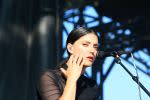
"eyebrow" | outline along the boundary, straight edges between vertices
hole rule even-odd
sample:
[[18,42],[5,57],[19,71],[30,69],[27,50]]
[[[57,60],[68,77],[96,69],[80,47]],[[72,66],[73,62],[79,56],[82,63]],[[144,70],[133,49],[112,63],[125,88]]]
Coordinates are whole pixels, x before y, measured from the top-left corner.
[[92,42],[86,41],[82,41],[86,43],[90,43]]
[[[90,44],[92,42],[86,41],[83,42]],[[98,44],[96,42],[94,45],[98,46]]]

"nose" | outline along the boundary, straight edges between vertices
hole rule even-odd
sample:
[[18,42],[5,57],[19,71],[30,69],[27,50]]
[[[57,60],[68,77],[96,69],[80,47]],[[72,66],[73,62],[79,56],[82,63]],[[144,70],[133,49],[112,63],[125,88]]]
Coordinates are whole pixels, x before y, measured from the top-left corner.
[[90,53],[95,56],[97,51],[94,47],[91,47],[90,49]]

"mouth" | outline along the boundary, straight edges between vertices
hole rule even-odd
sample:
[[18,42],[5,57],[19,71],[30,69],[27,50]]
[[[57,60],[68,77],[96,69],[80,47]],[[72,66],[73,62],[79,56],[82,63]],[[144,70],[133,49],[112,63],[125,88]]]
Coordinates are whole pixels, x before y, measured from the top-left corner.
[[90,56],[88,56],[87,59],[92,62],[94,61],[94,57]]

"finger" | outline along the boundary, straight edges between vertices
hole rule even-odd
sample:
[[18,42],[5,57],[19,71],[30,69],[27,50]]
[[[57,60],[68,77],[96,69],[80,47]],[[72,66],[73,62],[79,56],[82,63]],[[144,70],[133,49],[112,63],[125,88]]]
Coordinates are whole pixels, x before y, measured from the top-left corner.
[[60,68],[61,72],[66,76],[67,76],[66,70],[64,68]]
[[[72,55],[69,57],[68,64],[71,65],[73,61],[74,55]],[[68,65],[68,67],[69,67],[69,66]]]
[[77,55],[74,55],[73,62],[72,61],[73,65],[76,65],[79,57],[78,53]]
[[77,62],[78,65],[80,65],[83,59],[83,56],[81,55],[79,55]]
[[85,62],[85,61],[82,57],[82,60],[80,66],[83,67]]

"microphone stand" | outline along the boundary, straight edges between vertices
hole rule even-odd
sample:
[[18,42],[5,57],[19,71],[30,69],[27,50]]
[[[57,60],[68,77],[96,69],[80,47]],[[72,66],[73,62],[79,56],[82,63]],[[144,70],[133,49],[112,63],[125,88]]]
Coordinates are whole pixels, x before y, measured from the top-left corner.
[[133,75],[123,64],[121,61],[120,56],[119,58],[118,54],[114,54],[114,56],[116,63],[120,64],[123,68],[124,70],[125,68],[125,70],[132,78],[144,91],[150,98],[150,92],[143,86],[141,82],[140,82],[138,77]]

